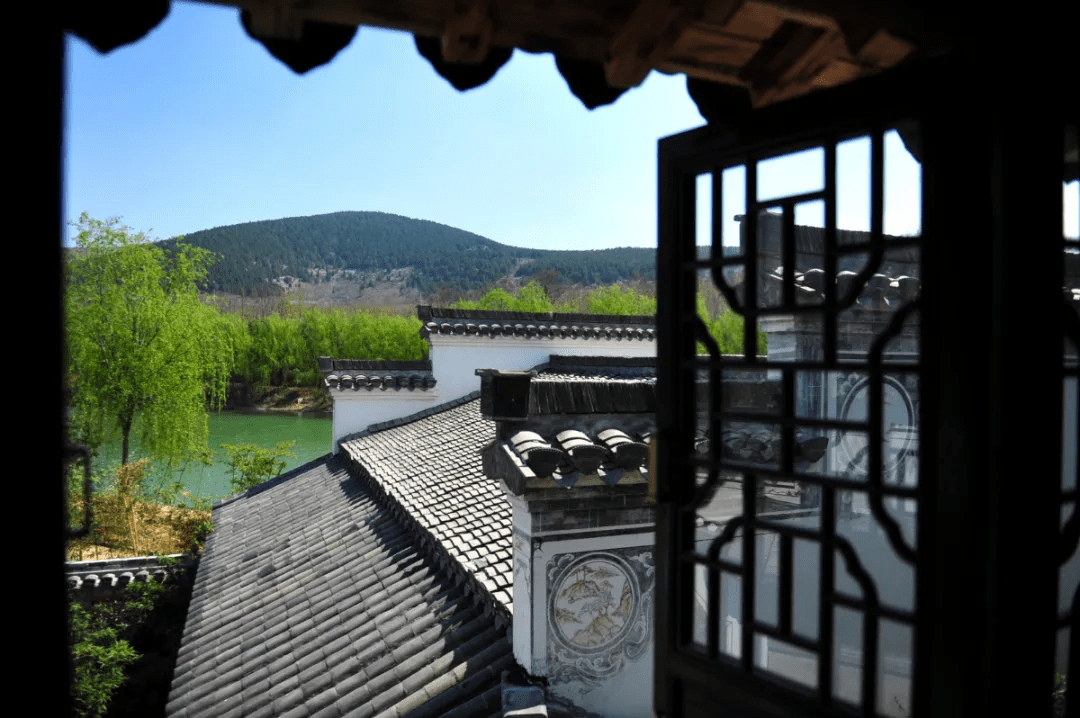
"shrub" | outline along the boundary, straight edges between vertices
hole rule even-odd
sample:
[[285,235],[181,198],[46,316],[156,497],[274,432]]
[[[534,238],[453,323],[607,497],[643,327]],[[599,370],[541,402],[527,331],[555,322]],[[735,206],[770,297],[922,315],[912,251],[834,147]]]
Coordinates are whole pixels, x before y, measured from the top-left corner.
[[100,613],[89,611],[76,601],[70,604],[71,652],[74,668],[74,683],[72,687],[72,702],[75,716],[96,718],[103,715],[107,709],[114,693],[126,681],[125,668],[138,659],[138,654],[127,641],[119,638],[117,628],[110,626]]
[[238,445],[222,444],[222,448],[226,450],[231,473],[231,485],[235,493],[240,493],[260,484],[280,474],[286,465],[285,457],[296,458],[296,454],[289,450],[295,445],[295,441],[278,442],[274,448],[264,448],[252,443]]

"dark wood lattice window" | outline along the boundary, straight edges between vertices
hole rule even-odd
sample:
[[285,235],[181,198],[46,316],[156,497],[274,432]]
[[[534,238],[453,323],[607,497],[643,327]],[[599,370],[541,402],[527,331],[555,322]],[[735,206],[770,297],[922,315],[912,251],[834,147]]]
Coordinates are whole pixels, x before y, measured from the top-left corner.
[[[747,122],[686,132],[660,143],[660,374],[659,447],[657,711],[669,715],[975,715],[1007,688],[992,685],[980,695],[979,683],[1008,673],[1021,685],[1046,687],[1014,705],[1050,708],[1051,652],[1055,670],[1064,670],[1075,603],[1077,372],[1080,325],[1074,308],[1065,312],[1065,367],[1046,343],[1009,347],[1002,325],[1054,305],[1053,281],[1075,240],[1062,251],[1060,213],[1029,223],[1035,247],[1006,246],[1003,236],[1023,224],[1016,211],[1036,194],[1039,211],[1054,207],[1044,179],[1027,187],[1015,174],[1022,169],[1060,171],[1060,145],[1030,161],[1000,124],[961,140],[963,103],[935,104],[949,64],[894,74],[754,113]],[[743,355],[723,357],[694,311],[698,275],[704,272],[745,323]],[[1011,442],[1036,435],[1063,449],[1032,459]],[[1060,550],[1048,557],[1053,510],[1061,512]],[[1038,666],[1006,667],[1032,651],[1039,653]],[[973,272],[985,272],[985,296],[975,297]],[[889,229],[906,215],[918,218],[909,232]],[[768,333],[768,352],[757,350],[757,329]],[[1056,584],[1059,605],[1052,621],[1048,604]],[[1034,392],[1025,406],[1021,381]],[[972,171],[968,189],[955,182]],[[1018,490],[1015,513],[1007,496]],[[1016,629],[1000,625],[1010,615]]]

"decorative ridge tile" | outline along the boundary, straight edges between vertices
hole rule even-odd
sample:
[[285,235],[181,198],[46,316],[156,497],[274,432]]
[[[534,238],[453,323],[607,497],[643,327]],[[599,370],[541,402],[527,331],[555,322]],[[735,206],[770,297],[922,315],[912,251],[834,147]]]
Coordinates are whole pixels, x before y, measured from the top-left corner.
[[514,322],[528,321],[550,323],[560,323],[571,322],[595,324],[626,325],[656,325],[655,315],[618,315],[547,312],[527,312],[488,310],[454,309],[427,305],[417,305],[418,318],[423,322],[433,320],[464,320],[468,319],[503,320]]
[[426,338],[436,335],[471,336],[490,338],[503,337],[554,339],[592,339],[656,341],[655,316],[590,315],[582,314],[508,312],[497,312],[481,310],[456,310],[418,306],[418,315],[422,323],[420,336]]
[[[348,359],[332,359],[332,365],[331,369],[335,372],[350,371],[385,370],[418,371],[425,371],[430,372],[433,367],[431,358],[420,360],[390,360],[384,361]],[[319,364],[321,370],[323,365]]]

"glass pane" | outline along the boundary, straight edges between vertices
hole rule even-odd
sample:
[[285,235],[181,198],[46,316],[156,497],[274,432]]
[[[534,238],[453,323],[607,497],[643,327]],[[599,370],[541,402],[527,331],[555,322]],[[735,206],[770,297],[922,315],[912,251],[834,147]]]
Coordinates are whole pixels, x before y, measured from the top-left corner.
[[700,258],[707,258],[710,254],[709,250],[712,242],[712,229],[714,220],[712,203],[713,197],[712,189],[713,179],[712,174],[702,174],[697,177],[696,184],[696,227],[695,236]]
[[707,569],[699,563],[694,565],[694,575],[695,596],[694,605],[694,621],[692,639],[694,645],[704,650],[707,646],[707,616],[708,608]]
[[780,547],[779,535],[775,532],[761,531],[756,535],[758,584],[755,593],[755,618],[759,621],[775,626],[779,625],[778,605],[779,601],[778,592],[779,587]]
[[[845,509],[843,517],[837,522],[836,533],[852,548],[854,561],[850,567],[842,552],[837,552],[836,589],[847,596],[863,599],[862,581],[869,579],[876,589],[878,599],[882,604],[904,611],[911,611],[914,606],[914,567],[901,558],[891,543],[883,524],[872,511],[867,491],[850,491],[850,499],[841,500],[841,504]],[[909,545],[913,544],[916,517],[913,511],[903,523],[893,520],[902,537]]]
[[814,654],[790,643],[769,637],[762,640],[766,651],[764,667],[771,672],[810,688],[816,688],[818,675],[818,659]]
[[720,586],[721,590],[721,615],[719,623],[721,634],[721,638],[719,647],[721,652],[732,657],[737,658],[741,656],[742,631],[740,622],[741,616],[741,582],[740,577],[724,571],[721,576]]
[[[1059,596],[1058,607],[1059,615],[1065,615],[1070,611],[1080,580],[1080,551],[1074,550],[1062,565],[1059,574]],[[1068,501],[1061,508],[1061,521],[1060,525],[1063,529],[1065,524],[1073,515],[1076,509],[1076,502]]]
[[796,306],[819,306],[824,303],[825,282],[822,259],[825,249],[825,239],[824,220],[825,204],[822,200],[798,204],[795,209],[795,222],[796,226],[795,285],[794,293]]
[[921,230],[921,167],[910,152],[908,145],[915,145],[919,142],[918,131],[914,124],[905,125],[902,134],[894,130],[886,133],[884,139],[885,172],[884,177],[884,211],[883,231],[888,238],[918,236]]
[[911,627],[884,618],[881,623],[881,633],[879,638],[878,677],[878,711],[884,715],[899,718],[907,718],[911,715],[912,677],[912,664],[913,632]]
[[844,607],[837,607],[834,612],[834,637],[833,694],[835,698],[857,706],[861,704],[862,646],[863,621],[861,613]]
[[713,219],[721,222],[724,252],[733,256],[739,256],[743,254],[743,248],[744,244],[741,237],[741,218],[746,212],[746,199],[745,195],[746,175],[746,167],[741,165],[725,169],[722,173],[722,186],[723,216],[720,220]]
[[837,144],[837,214],[838,244],[842,245],[866,241],[866,235],[871,229],[870,218],[871,214],[870,197],[870,138],[864,136]]
[[[794,555],[793,559],[795,570],[793,605],[794,613],[792,625],[794,633],[812,640],[817,640],[819,635],[819,595],[820,573],[820,545],[806,540],[796,539],[794,543]],[[803,528],[817,529],[804,517],[803,519],[792,519],[789,523],[802,524]]]
[[1080,389],[1077,378],[1073,376],[1066,376],[1064,380],[1062,460],[1062,490],[1067,491],[1075,489],[1077,484],[1078,456],[1078,431],[1080,431],[1080,421],[1078,421],[1078,411],[1080,411]]
[[818,147],[765,160],[759,163],[757,169],[757,195],[759,200],[767,200],[823,190],[824,186],[824,150]]

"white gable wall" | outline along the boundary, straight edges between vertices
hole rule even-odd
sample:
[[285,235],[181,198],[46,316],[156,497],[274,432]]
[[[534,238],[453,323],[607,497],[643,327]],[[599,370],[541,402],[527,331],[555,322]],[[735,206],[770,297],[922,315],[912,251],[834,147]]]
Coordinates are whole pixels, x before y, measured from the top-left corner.
[[[476,369],[526,370],[548,362],[551,355],[633,357],[655,357],[657,345],[653,340],[596,338],[497,337],[471,335],[433,335],[429,337],[432,372],[437,385],[430,389],[330,389],[334,401],[332,451],[335,455],[343,438],[368,429],[371,425],[405,417],[480,390],[480,378],[475,373]],[[337,374],[376,373],[342,371]]]
[[551,355],[632,357],[656,357],[656,342],[652,340],[592,338],[535,338],[434,335],[429,338],[433,371],[442,400],[447,401],[480,390],[480,378],[474,374],[476,369],[526,370],[548,362]]

